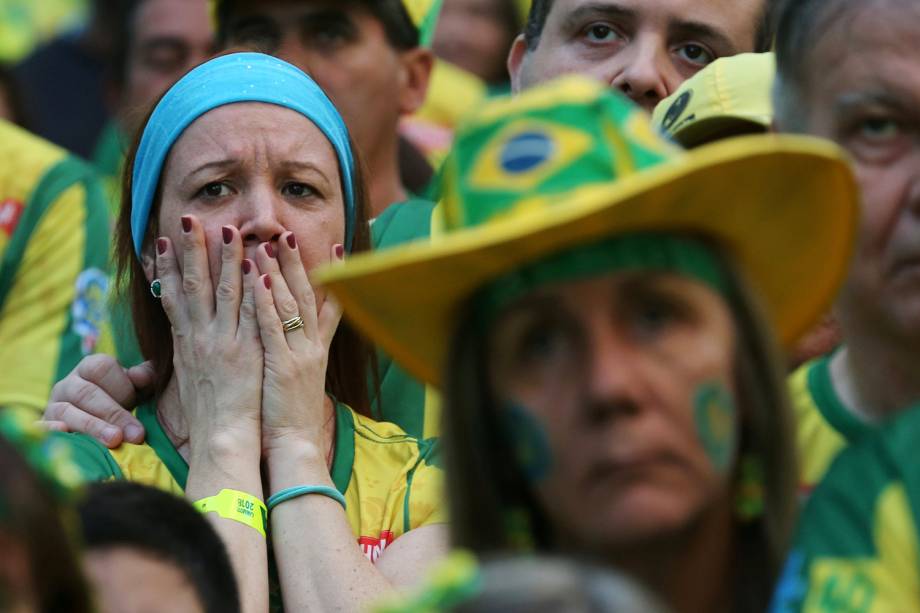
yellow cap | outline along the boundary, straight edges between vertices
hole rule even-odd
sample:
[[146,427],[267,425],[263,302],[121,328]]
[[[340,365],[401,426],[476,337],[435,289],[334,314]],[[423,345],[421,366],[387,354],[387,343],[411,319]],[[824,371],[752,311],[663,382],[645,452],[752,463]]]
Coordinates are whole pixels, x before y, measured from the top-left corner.
[[653,124],[685,147],[693,147],[730,136],[768,131],[773,119],[771,91],[775,75],[775,56],[771,53],[748,53],[718,59],[682,84],[675,93],[659,103],[653,114]]

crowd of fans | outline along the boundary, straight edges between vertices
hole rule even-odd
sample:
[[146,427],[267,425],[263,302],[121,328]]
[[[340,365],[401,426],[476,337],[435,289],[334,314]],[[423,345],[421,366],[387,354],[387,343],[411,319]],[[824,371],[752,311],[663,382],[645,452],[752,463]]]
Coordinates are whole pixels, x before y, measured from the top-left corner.
[[0,545],[0,609],[20,612],[510,611],[843,612],[920,610],[920,478],[911,454],[920,440],[920,115],[920,5],[908,0],[189,0],[11,0],[0,8]]

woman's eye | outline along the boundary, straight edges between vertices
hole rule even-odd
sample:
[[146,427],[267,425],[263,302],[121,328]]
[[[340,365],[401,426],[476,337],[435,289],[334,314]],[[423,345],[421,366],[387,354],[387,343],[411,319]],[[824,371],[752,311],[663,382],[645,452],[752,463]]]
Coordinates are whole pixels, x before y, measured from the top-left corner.
[[717,58],[702,45],[690,43],[681,46],[677,48],[677,55],[682,59],[693,64],[704,66],[710,64]]
[[315,195],[316,191],[307,184],[295,182],[286,184],[282,190],[284,194],[296,197],[305,197]]
[[199,195],[209,198],[218,198],[229,195],[230,193],[229,187],[223,183],[219,182],[214,182],[206,184],[199,192]]
[[620,39],[620,35],[613,28],[608,25],[602,24],[595,24],[588,27],[585,33],[586,38],[593,43],[600,43],[616,41]]
[[646,300],[636,306],[632,313],[632,323],[635,330],[642,338],[656,337],[663,332],[673,323],[677,316],[676,309],[662,300]]
[[540,326],[532,329],[525,334],[520,342],[518,354],[523,365],[536,365],[550,362],[564,351],[566,342],[564,336],[561,331],[550,326]]

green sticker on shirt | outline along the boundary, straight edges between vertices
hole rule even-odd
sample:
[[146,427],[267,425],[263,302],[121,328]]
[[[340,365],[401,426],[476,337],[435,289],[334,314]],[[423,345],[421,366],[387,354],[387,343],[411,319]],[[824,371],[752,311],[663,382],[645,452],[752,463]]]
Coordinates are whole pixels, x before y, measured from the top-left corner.
[[723,384],[716,382],[710,382],[701,385],[696,391],[694,399],[694,418],[700,440],[706,452],[717,469],[723,472],[727,471],[731,463],[736,440],[736,411],[733,397]]

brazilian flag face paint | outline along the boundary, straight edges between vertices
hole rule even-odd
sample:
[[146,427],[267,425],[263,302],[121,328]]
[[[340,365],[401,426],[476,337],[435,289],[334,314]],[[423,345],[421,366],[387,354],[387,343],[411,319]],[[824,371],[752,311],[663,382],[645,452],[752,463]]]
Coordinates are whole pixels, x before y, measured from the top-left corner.
[[732,462],[737,440],[737,413],[732,394],[721,382],[708,382],[699,386],[695,393],[693,403],[694,419],[700,441],[716,469],[723,473],[727,472]]
[[552,470],[552,452],[549,440],[541,424],[529,411],[519,405],[511,404],[505,409],[503,416],[507,437],[513,453],[525,477],[532,483],[538,483],[546,478]]

